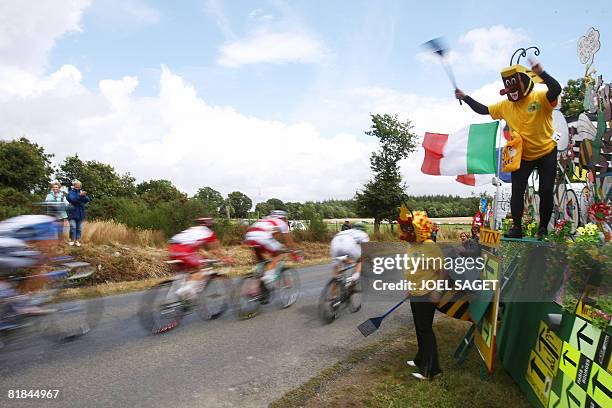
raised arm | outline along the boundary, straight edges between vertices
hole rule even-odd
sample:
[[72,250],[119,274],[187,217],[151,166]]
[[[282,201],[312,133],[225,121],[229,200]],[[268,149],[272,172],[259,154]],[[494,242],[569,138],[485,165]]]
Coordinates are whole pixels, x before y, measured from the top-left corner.
[[484,115],[489,115],[490,113],[487,106],[480,103],[464,93],[461,89],[455,89],[455,95],[457,99],[464,101],[468,104],[473,111],[479,114]]
[[557,80],[544,71],[541,65],[538,61],[534,60],[530,60],[532,67],[532,71],[541,77],[548,89],[546,96],[548,101],[552,103],[557,99],[560,94],[562,90],[561,86]]

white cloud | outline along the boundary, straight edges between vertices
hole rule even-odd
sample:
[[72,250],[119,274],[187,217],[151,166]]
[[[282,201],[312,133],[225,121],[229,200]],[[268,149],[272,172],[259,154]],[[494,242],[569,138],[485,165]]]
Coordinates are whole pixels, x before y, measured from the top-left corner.
[[219,28],[226,38],[234,38],[235,36],[232,29],[228,19],[227,18],[224,11],[223,6],[218,0],[206,0],[204,7],[205,12],[211,17],[212,17]]
[[66,95],[58,94],[58,89],[48,87],[25,98],[0,103],[0,133],[5,137],[26,136],[43,145],[59,159],[76,152],[84,159],[95,159],[112,164],[121,171],[130,171],[139,179],[168,178],[190,194],[208,184],[225,192],[240,190],[258,200],[275,196],[285,200],[301,200],[352,196],[357,186],[366,181],[369,175],[368,157],[374,146],[358,141],[354,135],[341,133],[326,139],[309,123],[286,124],[243,115],[229,107],[212,106],[199,97],[195,90],[167,68],[162,66],[159,96],[151,98],[133,96],[138,80],[132,77],[100,82],[100,94],[79,86],[80,76],[69,77],[73,82],[70,87],[79,92]]
[[127,1],[123,0],[117,4],[120,5],[120,10],[124,12],[137,20],[146,24],[156,24],[161,20],[161,16],[160,11],[148,5],[136,0]]
[[257,21],[262,22],[270,21],[274,19],[274,15],[267,13],[266,14],[262,8],[258,8],[256,9],[251,11],[248,15],[249,20]]
[[508,65],[510,57],[517,48],[529,46],[527,42],[531,40],[523,29],[514,29],[498,25],[487,28],[479,28],[471,30],[459,38],[459,43],[464,44],[470,48],[467,55],[470,65],[474,65],[482,69],[499,70],[503,67]]
[[145,25],[151,25],[159,23],[162,18],[161,12],[157,9],[149,5],[143,0],[96,0],[89,11],[90,14],[101,20],[102,23],[108,26],[110,24],[122,26],[132,27],[136,24]]
[[[530,38],[522,28],[515,29],[499,25],[495,26],[477,28],[471,30],[459,37],[458,41],[459,45],[456,49],[449,49],[445,57],[446,61],[455,69],[462,72],[480,73],[500,70],[509,64],[510,57],[517,48],[530,46]],[[440,58],[431,52],[423,51],[417,54],[417,60],[425,64],[440,64]]]
[[[420,169],[424,154],[420,144],[425,131],[451,133],[470,124],[493,121],[490,117],[476,114],[464,103],[461,107],[458,101],[452,97],[444,98],[422,96],[417,94],[401,92],[393,89],[372,86],[341,90],[335,89],[329,93],[317,96],[306,106],[302,106],[296,116],[307,117],[309,121],[323,127],[325,123],[334,123],[336,127],[367,130],[370,125],[369,113],[382,113],[397,114],[401,120],[411,119],[414,133],[420,136],[417,151],[401,164],[404,179],[410,187],[409,192],[413,194],[468,194],[473,191],[482,191],[485,187],[473,188],[455,182],[453,177],[428,176],[421,173]],[[501,81],[496,81],[468,93],[483,104],[490,104],[500,99],[499,90],[502,86]]]
[[326,53],[322,44],[316,39],[304,32],[283,32],[266,29],[259,29],[242,39],[230,42],[219,47],[219,55],[217,59],[218,64],[229,67],[238,67],[243,65],[267,63],[276,64],[299,63],[317,63],[322,61]]
[[83,10],[90,5],[90,0],[59,1],[45,0],[7,1],[0,2],[0,77],[5,83],[7,77],[20,76],[22,82],[27,84],[32,81],[31,75],[41,74],[47,62],[48,53],[58,39],[67,33],[81,31],[80,21]]
[[[76,67],[67,64],[51,74],[44,74],[46,57],[56,40],[66,33],[80,30],[79,19],[86,2],[74,2],[72,8],[62,10],[72,18],[52,18],[39,24],[25,40],[4,26],[0,32],[0,137],[7,138],[26,136],[42,145],[60,161],[67,155],[77,153],[85,160],[93,159],[112,164],[120,172],[130,171],[140,180],[167,178],[188,193],[193,193],[200,187],[208,185],[227,193],[234,190],[244,191],[256,201],[274,197],[293,201],[334,197],[348,198],[370,177],[369,155],[376,146],[376,140],[364,140],[344,131],[329,132],[331,137],[322,136],[320,122],[300,119],[287,123],[244,115],[232,108],[211,105],[180,77],[162,66],[159,82],[159,94],[153,97],[137,97],[138,78],[128,76],[100,81],[98,90],[89,90],[81,84],[82,74]],[[368,112],[396,112],[403,118],[412,118],[417,133],[426,130],[451,131],[473,121],[475,115],[449,98],[429,98],[384,88],[363,87],[342,91],[333,90],[317,104],[340,129],[351,129],[350,122],[364,121],[364,129],[368,127]],[[303,33],[260,30],[228,49],[226,64],[237,65],[262,62],[284,63],[318,61],[323,50],[320,44]],[[465,193],[469,190],[451,180],[424,176],[419,171],[421,150],[402,166],[407,181],[414,193]],[[484,102],[496,95],[500,85],[492,84],[473,94]],[[19,32],[19,25],[11,28]],[[15,8],[11,14],[20,14]]]

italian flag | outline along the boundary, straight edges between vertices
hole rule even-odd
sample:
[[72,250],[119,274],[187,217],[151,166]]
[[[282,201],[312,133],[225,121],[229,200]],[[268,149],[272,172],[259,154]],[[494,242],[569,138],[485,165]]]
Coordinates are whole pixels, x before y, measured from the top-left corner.
[[437,175],[458,176],[472,174],[496,174],[496,137],[499,121],[480,124],[473,124],[452,134],[426,133],[422,144],[425,150],[425,155],[421,170],[424,174]]

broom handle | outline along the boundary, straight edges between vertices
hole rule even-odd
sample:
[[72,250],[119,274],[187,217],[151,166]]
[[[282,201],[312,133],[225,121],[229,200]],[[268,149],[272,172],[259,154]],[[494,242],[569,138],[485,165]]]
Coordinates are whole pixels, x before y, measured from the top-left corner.
[[[442,61],[443,65],[446,72],[451,82],[451,83],[455,89],[458,89],[452,68],[443,60]],[[459,98],[459,102],[461,106],[462,104],[462,102]]]
[[407,300],[408,300],[409,296],[408,294],[407,296],[392,308],[388,311],[382,316],[384,318],[394,311],[395,310],[400,306]]

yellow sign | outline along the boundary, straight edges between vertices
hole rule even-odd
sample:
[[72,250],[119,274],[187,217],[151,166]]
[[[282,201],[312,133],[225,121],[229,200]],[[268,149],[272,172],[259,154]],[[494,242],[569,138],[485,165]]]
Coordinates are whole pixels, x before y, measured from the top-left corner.
[[602,407],[608,407],[612,406],[612,376],[607,372],[596,364],[593,364],[587,388],[586,390],[588,395],[598,404]]
[[[475,332],[474,339],[474,343],[478,350],[490,374],[493,372],[494,359],[495,355],[495,339],[497,327],[497,323],[499,310],[500,287],[498,284],[493,296],[492,301],[488,306],[483,316],[478,329]],[[500,258],[489,253],[485,253],[486,262],[481,275],[481,279],[498,279],[500,274],[501,265]]]
[[496,248],[499,247],[501,239],[501,232],[485,228],[482,228],[480,232],[480,243],[483,245]]
[[553,391],[551,391],[548,404],[548,408],[558,408],[560,403],[560,397]]
[[580,352],[593,361],[594,359],[601,334],[601,330],[590,324],[586,321],[576,316],[570,337],[569,342],[571,344]]
[[589,321],[591,321],[595,312],[596,309],[592,306],[588,304],[583,302],[583,300],[580,300],[577,305],[576,311],[576,315],[577,315]]
[[548,400],[550,395],[553,378],[553,373],[549,370],[547,366],[533,350],[532,350],[527,368],[526,379],[543,406],[548,406]]
[[572,381],[572,379],[563,375],[560,395],[560,404],[558,404],[558,408],[581,408],[585,406],[585,401],[587,397],[586,393],[579,385]]
[[541,358],[547,365],[554,375],[557,372],[559,357],[561,353],[562,342],[556,334],[548,328],[544,321],[541,321],[534,349]]
[[577,350],[569,343],[563,342],[563,344],[559,361],[559,369],[564,372],[566,376],[573,380],[577,377],[578,366],[580,363],[581,353]]

